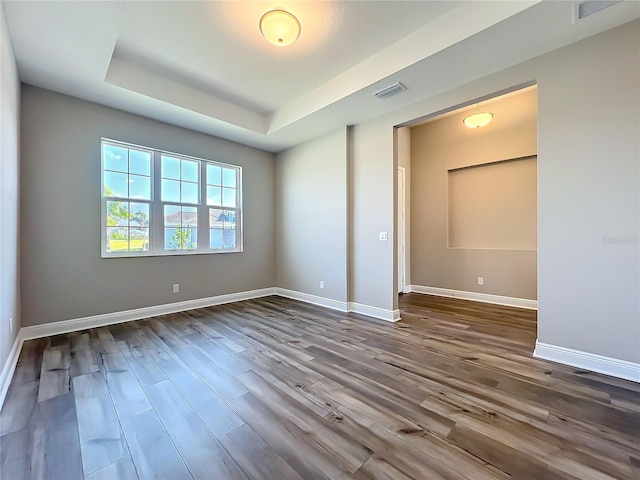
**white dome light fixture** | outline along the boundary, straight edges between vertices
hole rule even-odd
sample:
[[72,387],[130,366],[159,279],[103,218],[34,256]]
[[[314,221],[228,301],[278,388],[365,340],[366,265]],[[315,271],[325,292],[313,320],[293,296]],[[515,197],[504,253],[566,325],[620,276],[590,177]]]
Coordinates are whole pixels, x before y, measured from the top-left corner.
[[301,27],[300,23],[296,17],[290,13],[284,10],[276,9],[265,13],[261,18],[259,24],[261,33],[267,41],[277,46],[286,46],[291,44],[297,40],[301,32]]
[[467,127],[472,128],[478,128],[483,127],[487,125],[492,121],[493,117],[493,113],[487,112],[479,112],[479,104],[477,104],[476,112],[464,118],[463,122]]

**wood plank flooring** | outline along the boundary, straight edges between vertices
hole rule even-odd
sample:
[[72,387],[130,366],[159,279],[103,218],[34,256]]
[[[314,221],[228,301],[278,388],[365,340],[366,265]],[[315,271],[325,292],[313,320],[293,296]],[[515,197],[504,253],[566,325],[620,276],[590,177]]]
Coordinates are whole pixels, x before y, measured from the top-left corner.
[[243,479],[421,480],[426,479],[640,479],[640,385],[531,358],[536,332],[536,312],[410,293],[401,297],[402,322],[391,324],[276,297],[223,305],[25,342],[0,418],[0,478],[5,479]]

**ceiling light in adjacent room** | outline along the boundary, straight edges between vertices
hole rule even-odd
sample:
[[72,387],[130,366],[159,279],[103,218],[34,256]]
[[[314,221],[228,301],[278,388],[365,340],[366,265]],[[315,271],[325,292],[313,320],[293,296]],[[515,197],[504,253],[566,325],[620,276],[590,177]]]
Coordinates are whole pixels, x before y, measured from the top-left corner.
[[259,24],[262,35],[271,43],[278,46],[286,46],[291,44],[296,41],[300,34],[301,30],[301,26],[297,18],[289,12],[282,10],[273,10],[264,14],[261,18]]
[[475,113],[464,118],[463,122],[467,127],[472,128],[478,128],[483,127],[487,125],[492,121],[493,117],[493,113],[487,112],[480,112],[478,103]]

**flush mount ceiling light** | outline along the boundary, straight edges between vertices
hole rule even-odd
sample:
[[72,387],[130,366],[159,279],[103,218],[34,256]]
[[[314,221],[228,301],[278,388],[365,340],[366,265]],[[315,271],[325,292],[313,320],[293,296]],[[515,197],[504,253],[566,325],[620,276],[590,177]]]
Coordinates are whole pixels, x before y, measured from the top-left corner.
[[271,43],[278,46],[286,46],[292,44],[299,37],[301,30],[301,26],[297,18],[289,12],[282,10],[273,10],[264,14],[261,18],[259,24],[262,35]]
[[478,128],[483,127],[487,125],[492,121],[493,117],[493,113],[487,112],[479,112],[479,104],[477,104],[476,112],[475,113],[464,118],[463,122],[467,127],[472,128]]

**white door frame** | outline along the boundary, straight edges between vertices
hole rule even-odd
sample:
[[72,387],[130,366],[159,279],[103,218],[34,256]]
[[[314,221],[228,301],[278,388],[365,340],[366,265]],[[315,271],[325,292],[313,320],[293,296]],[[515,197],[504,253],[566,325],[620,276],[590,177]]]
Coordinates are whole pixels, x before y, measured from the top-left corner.
[[403,294],[406,290],[406,218],[406,171],[404,167],[398,167],[398,176],[397,185],[398,189],[397,226],[397,254],[398,258],[397,263],[398,281],[397,292]]

